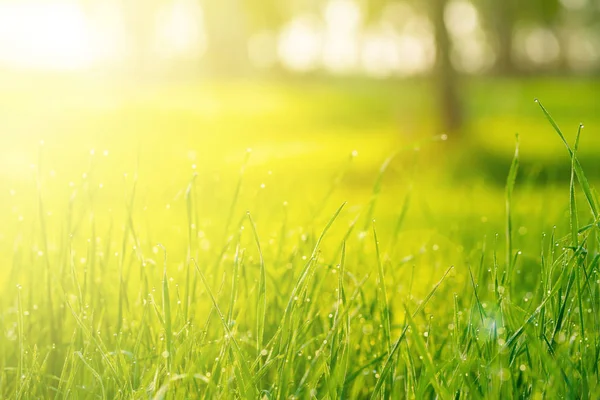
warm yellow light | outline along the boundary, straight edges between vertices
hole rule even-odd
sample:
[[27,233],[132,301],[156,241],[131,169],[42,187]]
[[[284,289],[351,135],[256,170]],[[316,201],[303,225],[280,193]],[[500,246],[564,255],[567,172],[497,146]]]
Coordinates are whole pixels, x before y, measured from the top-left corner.
[[47,2],[36,0],[26,0],[0,3],[0,62],[17,68],[59,69],[66,70],[79,69],[90,65],[95,57],[94,48],[91,44],[91,37],[85,14],[80,5],[71,1]]

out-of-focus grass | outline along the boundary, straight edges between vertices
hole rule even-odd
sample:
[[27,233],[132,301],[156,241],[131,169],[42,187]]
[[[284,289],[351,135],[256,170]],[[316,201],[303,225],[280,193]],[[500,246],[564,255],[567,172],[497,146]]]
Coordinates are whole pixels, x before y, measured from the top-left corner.
[[[109,148],[119,160],[135,159],[138,153],[154,160],[153,165],[189,159],[192,151],[197,161],[212,165],[214,161],[239,162],[244,148],[251,147],[256,150],[253,163],[269,160],[294,164],[307,155],[313,161],[304,165],[304,170],[317,169],[354,149],[359,150],[371,169],[375,169],[383,158],[402,145],[414,143],[442,133],[437,128],[434,91],[429,81],[374,82],[370,81],[248,82],[223,83],[180,82],[158,84],[119,83],[83,78],[77,81],[67,78],[51,80],[39,78],[30,82],[20,80],[2,81],[1,108],[3,167],[17,173],[33,162],[32,147],[41,139],[46,139],[49,147],[55,142],[71,155],[63,163],[77,162],[76,157],[85,157],[79,149]],[[502,159],[508,159],[516,130],[521,133],[523,150],[533,160],[552,164],[561,151],[560,144],[548,139],[551,133],[540,121],[531,105],[535,97],[542,99],[552,109],[561,110],[557,120],[564,126],[576,128],[581,121],[593,128],[600,117],[600,84],[592,80],[533,79],[524,81],[490,78],[466,83],[462,92],[467,124],[465,138],[459,145],[464,149],[483,152]],[[600,146],[598,135],[588,134],[582,138],[582,159],[594,155]]]
[[[238,82],[234,83],[176,82],[159,84],[97,81],[90,79],[57,78],[51,81],[42,77],[31,81],[18,80],[3,81],[0,115],[3,133],[0,137],[0,175],[5,189],[0,195],[7,220],[29,217],[36,207],[34,178],[40,168],[43,195],[49,211],[64,209],[72,188],[93,180],[95,203],[116,214],[121,209],[114,204],[117,197],[122,203],[137,176],[137,204],[155,211],[183,202],[183,191],[194,172],[208,207],[218,214],[231,196],[239,170],[248,148],[252,149],[242,194],[251,202],[267,197],[309,210],[316,208],[334,185],[329,205],[346,199],[358,206],[367,203],[379,168],[386,158],[398,152],[384,176],[384,189],[388,194],[376,210],[383,215],[396,208],[411,186],[417,188],[413,206],[421,208],[422,216],[408,215],[422,228],[451,222],[431,217],[435,215],[465,217],[464,203],[471,203],[469,210],[477,220],[500,212],[502,181],[495,180],[497,174],[504,180],[517,129],[521,134],[521,150],[526,161],[548,168],[568,164],[558,142],[533,105],[536,94],[559,112],[558,121],[564,126],[576,126],[580,120],[587,118],[592,129],[599,114],[595,81],[534,80],[530,81],[490,80],[467,83],[463,94],[468,124],[464,138],[451,137],[445,142],[439,140],[432,87],[426,80],[385,83],[354,81]],[[597,152],[596,135],[584,132],[580,157]],[[526,196],[549,206],[545,193],[553,188],[531,189]],[[574,112],[566,92],[580,104],[580,113]]]

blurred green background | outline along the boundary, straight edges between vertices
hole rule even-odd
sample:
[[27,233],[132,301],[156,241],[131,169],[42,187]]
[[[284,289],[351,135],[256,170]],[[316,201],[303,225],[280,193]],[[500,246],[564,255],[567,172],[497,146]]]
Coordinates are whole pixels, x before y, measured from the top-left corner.
[[[20,237],[38,247],[38,236],[25,233],[37,229],[40,197],[57,242],[66,229],[63,217],[85,192],[95,217],[105,228],[124,217],[132,186],[137,188],[135,213],[152,212],[147,228],[149,236],[168,228],[174,234],[160,239],[181,248],[185,188],[194,174],[202,194],[205,228],[222,229],[245,157],[249,157],[237,206],[267,216],[286,200],[290,205],[289,218],[300,226],[319,222],[321,210],[347,200],[355,211],[368,209],[376,191],[384,192],[373,215],[383,220],[381,230],[391,230],[406,196],[414,196],[407,223],[415,229],[454,232],[476,223],[472,236],[457,233],[458,241],[474,241],[503,230],[504,184],[518,133],[520,137],[519,207],[538,231],[552,227],[551,215],[563,216],[567,202],[565,191],[570,167],[567,152],[533,100],[539,97],[572,141],[579,123],[585,123],[578,157],[591,180],[599,180],[600,64],[599,3],[591,0],[515,1],[430,0],[426,1],[197,1],[189,0],[125,2],[1,0],[0,9],[0,198],[6,223],[0,230],[3,253],[11,258]],[[382,164],[386,166],[381,188],[377,184]]]
[[[257,148],[256,158],[276,158],[292,167],[308,156],[312,162],[302,164],[304,170],[318,170],[355,149],[361,153],[365,170],[377,169],[382,159],[399,149],[446,135],[446,146],[431,146],[433,165],[445,159],[453,175],[476,175],[493,183],[501,183],[514,145],[514,134],[520,132],[526,169],[546,180],[563,179],[569,167],[560,156],[561,144],[552,137],[532,99],[540,98],[567,132],[573,132],[581,121],[588,126],[582,138],[581,155],[584,164],[592,164],[599,146],[595,127],[600,114],[598,74],[600,70],[600,4],[594,0],[495,1],[489,0],[368,1],[364,0],[294,1],[223,0],[218,2],[202,0],[137,1],[1,0],[0,5],[0,111],[3,170],[12,170],[5,179],[18,179],[18,171],[31,164],[31,145],[42,139],[69,144],[71,157],[61,159],[65,164],[85,148],[118,147],[123,153],[152,155],[157,164],[188,157],[191,150],[209,165],[216,160],[237,160],[245,147]],[[590,176],[599,174],[592,166]]]

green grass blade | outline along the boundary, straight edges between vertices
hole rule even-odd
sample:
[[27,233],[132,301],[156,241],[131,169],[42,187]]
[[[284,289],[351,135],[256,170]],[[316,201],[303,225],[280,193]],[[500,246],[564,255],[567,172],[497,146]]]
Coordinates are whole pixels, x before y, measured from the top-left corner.
[[253,382],[253,378],[244,355],[238,342],[232,333],[222,312],[219,307],[216,299],[207,281],[205,276],[194,259],[192,259],[196,269],[216,311],[223,326],[225,332],[233,344],[234,353],[236,361],[240,369],[240,378],[239,387],[244,397],[249,400],[256,399],[257,389]]
[[[542,104],[536,98],[536,101],[542,110],[544,114],[561,139],[568,151],[570,156],[573,160],[573,167],[578,180],[580,184],[595,220],[598,220],[599,216],[598,213],[597,200],[593,194],[588,180],[585,175],[577,157],[571,148],[562,132],[554,120]],[[583,127],[580,124],[580,129]]]
[[[375,400],[379,395],[379,393],[391,373],[394,363],[394,358],[401,344],[404,339],[409,325],[407,324],[403,329],[400,335],[389,352],[380,376],[370,396],[371,400]],[[431,298],[435,293],[446,277],[453,268],[453,266],[450,266],[439,281],[435,284],[433,288],[413,313],[412,315],[415,316],[420,312],[421,312]]]
[[514,156],[511,164],[506,183],[506,194],[505,192],[506,200],[506,232],[505,230],[507,248],[506,259],[506,265],[508,277],[509,279],[512,271],[513,249],[513,240],[512,217],[512,196],[519,166],[519,139],[517,134],[516,137],[516,143]]
[[[379,247],[379,241],[377,235],[375,224],[375,221],[372,222],[372,227],[377,259],[378,273],[378,295],[381,320],[383,327],[383,334],[386,345],[387,351],[390,352],[392,347],[391,338],[390,313],[387,293],[384,268],[381,258]],[[394,369],[392,366],[392,370],[389,377],[393,377],[394,373]],[[390,389],[393,382],[390,379],[389,384]]]
[[408,323],[411,328],[413,341],[427,369],[426,375],[429,379],[437,394],[442,399],[450,399],[450,394],[444,386],[444,382],[440,382],[437,369],[435,367],[430,353],[427,349],[427,347],[408,309],[405,304],[405,313]]
[[254,238],[259,254],[260,268],[260,272],[257,303],[256,310],[257,319],[256,320],[256,325],[257,337],[256,339],[257,353],[260,353],[263,347],[263,341],[266,312],[266,306],[267,302],[266,297],[266,276],[264,259],[256,226],[249,212],[247,214],[251,225]]
[[164,254],[164,264],[162,284],[162,295],[163,317],[166,342],[166,357],[162,356],[166,359],[167,365],[167,369],[170,373],[172,369],[173,347],[173,332],[172,327],[171,304],[169,288],[169,279],[167,273],[167,253],[165,248],[159,244],[159,246],[163,248]]

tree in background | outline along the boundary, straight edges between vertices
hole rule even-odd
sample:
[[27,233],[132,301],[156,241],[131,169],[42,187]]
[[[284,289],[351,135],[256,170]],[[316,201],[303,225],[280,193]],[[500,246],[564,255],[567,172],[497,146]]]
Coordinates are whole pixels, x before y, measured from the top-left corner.
[[248,54],[248,43],[250,38],[258,32],[267,30],[278,31],[287,19],[293,16],[294,10],[287,0],[199,0],[204,11],[204,21],[206,33],[208,37],[208,47],[205,59],[210,72],[218,74],[242,74],[250,69]]
[[506,75],[514,73],[516,68],[513,56],[513,37],[518,7],[514,0],[484,0],[481,14],[487,19],[487,24],[493,32],[496,39],[496,57],[495,70],[500,74]]
[[452,45],[450,36],[445,21],[445,12],[448,0],[430,0],[430,8],[431,20],[433,24],[435,32],[436,54],[436,61],[434,71],[436,86],[438,94],[438,102],[440,121],[443,129],[448,132],[455,133],[459,132],[462,127],[463,119],[463,113],[458,90],[458,77],[451,60],[451,53]]
[[[486,32],[486,39],[495,52],[495,72],[503,75],[530,70],[565,71],[574,68],[569,57],[578,54],[574,46],[573,31],[587,29],[587,33],[600,27],[594,20],[599,11],[596,2],[589,0],[568,5],[566,0],[534,0],[522,2],[515,0],[464,0],[477,7],[480,24]],[[189,0],[202,7],[202,28],[207,39],[206,53],[202,59],[202,68],[216,75],[245,75],[253,71],[248,55],[248,42],[257,34],[268,31],[272,45],[284,26],[294,18],[308,13],[319,19],[327,2],[312,0]],[[453,0],[430,0],[423,2],[412,0],[395,1],[391,0],[351,0],[361,8],[367,29],[380,23],[384,10],[392,3],[405,3],[422,12],[426,12],[435,36],[436,60],[434,68],[430,71],[437,93],[440,124],[445,131],[459,133],[464,119],[460,98],[460,77],[453,64],[453,54],[463,43],[451,34],[445,20],[446,9]],[[186,0],[175,0],[165,3],[154,0],[132,0],[123,4],[128,30],[134,43],[135,65],[143,66],[150,51],[155,13],[159,3],[163,6]],[[549,52],[544,40],[554,41],[554,56],[544,58]],[[523,31],[523,27],[531,31],[520,38],[515,34]],[[530,32],[534,32],[538,35],[531,40]],[[535,59],[536,54],[542,56]]]
[[204,0],[200,2],[204,12],[204,26],[208,39],[208,45],[205,60],[210,71],[217,74],[230,73],[234,72],[239,73],[246,69],[248,63],[246,47],[248,33],[247,32],[247,14],[245,11],[241,0]]
[[123,20],[126,26],[129,34],[130,48],[131,49],[129,69],[138,77],[147,69],[147,65],[150,59],[150,55],[152,46],[152,39],[154,35],[154,20],[156,16],[158,5],[157,0],[151,0],[147,1],[141,0],[131,0],[120,4]]

